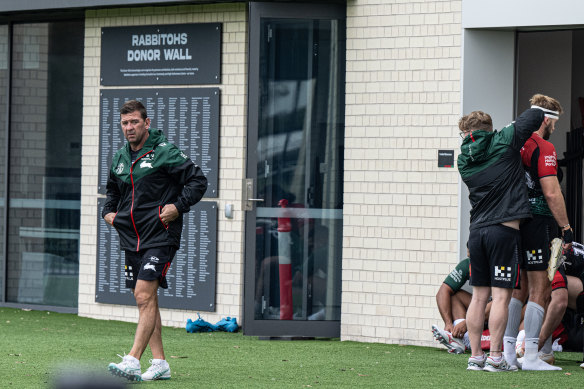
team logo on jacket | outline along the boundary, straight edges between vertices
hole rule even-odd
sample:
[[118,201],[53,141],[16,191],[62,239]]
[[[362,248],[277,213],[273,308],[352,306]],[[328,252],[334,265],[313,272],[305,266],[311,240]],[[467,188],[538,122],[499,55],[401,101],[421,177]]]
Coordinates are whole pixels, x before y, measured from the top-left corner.
[[511,279],[511,267],[507,266],[495,266],[494,269],[494,279],[500,281],[510,281]]
[[152,163],[151,161],[142,161],[140,165],[140,168],[148,168],[152,169],[153,168]]
[[117,167],[116,166],[115,173],[119,175],[123,172],[125,165],[124,167],[124,163],[120,163]]

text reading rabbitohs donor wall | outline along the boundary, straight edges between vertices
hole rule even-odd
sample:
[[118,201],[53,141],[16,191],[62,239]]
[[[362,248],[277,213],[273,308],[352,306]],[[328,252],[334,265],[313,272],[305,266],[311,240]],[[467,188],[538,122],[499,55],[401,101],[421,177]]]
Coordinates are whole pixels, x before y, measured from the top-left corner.
[[107,86],[120,85],[186,85],[217,84],[221,82],[220,75],[221,23],[204,23],[197,24],[161,25],[122,27],[104,27],[101,31],[101,85]]

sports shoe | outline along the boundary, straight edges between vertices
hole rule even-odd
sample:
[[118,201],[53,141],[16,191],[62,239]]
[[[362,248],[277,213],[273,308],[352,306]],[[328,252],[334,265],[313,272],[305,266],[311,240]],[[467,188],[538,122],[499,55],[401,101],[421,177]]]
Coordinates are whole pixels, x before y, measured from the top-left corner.
[[493,359],[490,355],[486,360],[485,365],[483,370],[491,372],[517,371],[518,370],[517,366],[513,365],[509,365],[506,361],[504,357],[502,357],[500,361],[497,362],[493,360]]
[[239,327],[237,323],[236,318],[226,317],[221,320],[215,324],[216,328],[220,331],[231,332],[235,332],[237,331]]
[[554,365],[555,363],[555,357],[553,352],[549,353],[544,353],[540,351],[539,354],[539,358],[550,365]]
[[145,381],[160,380],[169,380],[171,377],[171,373],[169,365],[166,361],[157,359],[150,360],[151,365],[146,372],[142,374],[141,378]]
[[200,314],[198,314],[198,318],[194,321],[190,319],[187,320],[186,331],[190,333],[201,332],[212,332],[217,330],[217,327],[201,318]]
[[462,340],[454,337],[448,332],[440,328],[435,325],[432,325],[432,331],[434,338],[446,347],[450,353],[461,354],[465,352],[466,348]]
[[483,354],[482,357],[472,357],[474,356],[469,357],[467,369],[468,370],[480,371],[484,369],[486,358],[485,354]]
[[119,364],[111,363],[107,366],[111,374],[125,378],[131,381],[142,381],[141,374],[141,367],[139,361],[136,363],[136,359],[129,355],[122,356],[118,354],[119,357],[122,358],[122,362],[118,363]]
[[565,256],[563,255],[562,240],[559,238],[554,238],[551,243],[550,256],[547,272],[549,281],[552,282],[554,278],[555,274],[557,270],[565,260]]

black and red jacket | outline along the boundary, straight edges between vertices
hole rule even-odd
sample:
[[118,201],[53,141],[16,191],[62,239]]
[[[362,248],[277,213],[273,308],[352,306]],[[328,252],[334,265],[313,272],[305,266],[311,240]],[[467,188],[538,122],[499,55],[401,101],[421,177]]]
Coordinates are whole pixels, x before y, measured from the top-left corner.
[[[131,162],[130,147],[128,143],[113,156],[106,189],[107,198],[102,213],[102,217],[109,213],[116,213],[113,224],[119,234],[121,249],[135,251],[158,246],[172,246],[179,247],[182,230],[183,218],[182,214],[189,211],[191,206],[201,200],[207,188],[207,180],[199,167],[175,146],[169,143],[161,130],[149,129],[149,136],[134,163]],[[167,204],[174,204],[179,212],[180,216],[166,226],[160,218],[161,209]]]

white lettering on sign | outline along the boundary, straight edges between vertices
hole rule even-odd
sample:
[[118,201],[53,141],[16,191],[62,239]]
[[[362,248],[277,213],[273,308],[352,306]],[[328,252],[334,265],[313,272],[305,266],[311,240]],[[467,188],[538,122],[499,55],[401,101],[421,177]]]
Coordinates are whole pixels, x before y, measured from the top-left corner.
[[188,60],[192,59],[192,57],[189,53],[188,48],[183,51],[183,49],[164,49],[164,56],[165,60]]
[[127,55],[127,62],[148,61],[160,61],[160,49],[148,49],[146,50],[128,50]]
[[167,34],[152,34],[136,35],[132,35],[132,46],[146,46],[169,45],[183,45],[187,44],[188,38],[187,33],[169,33]]

